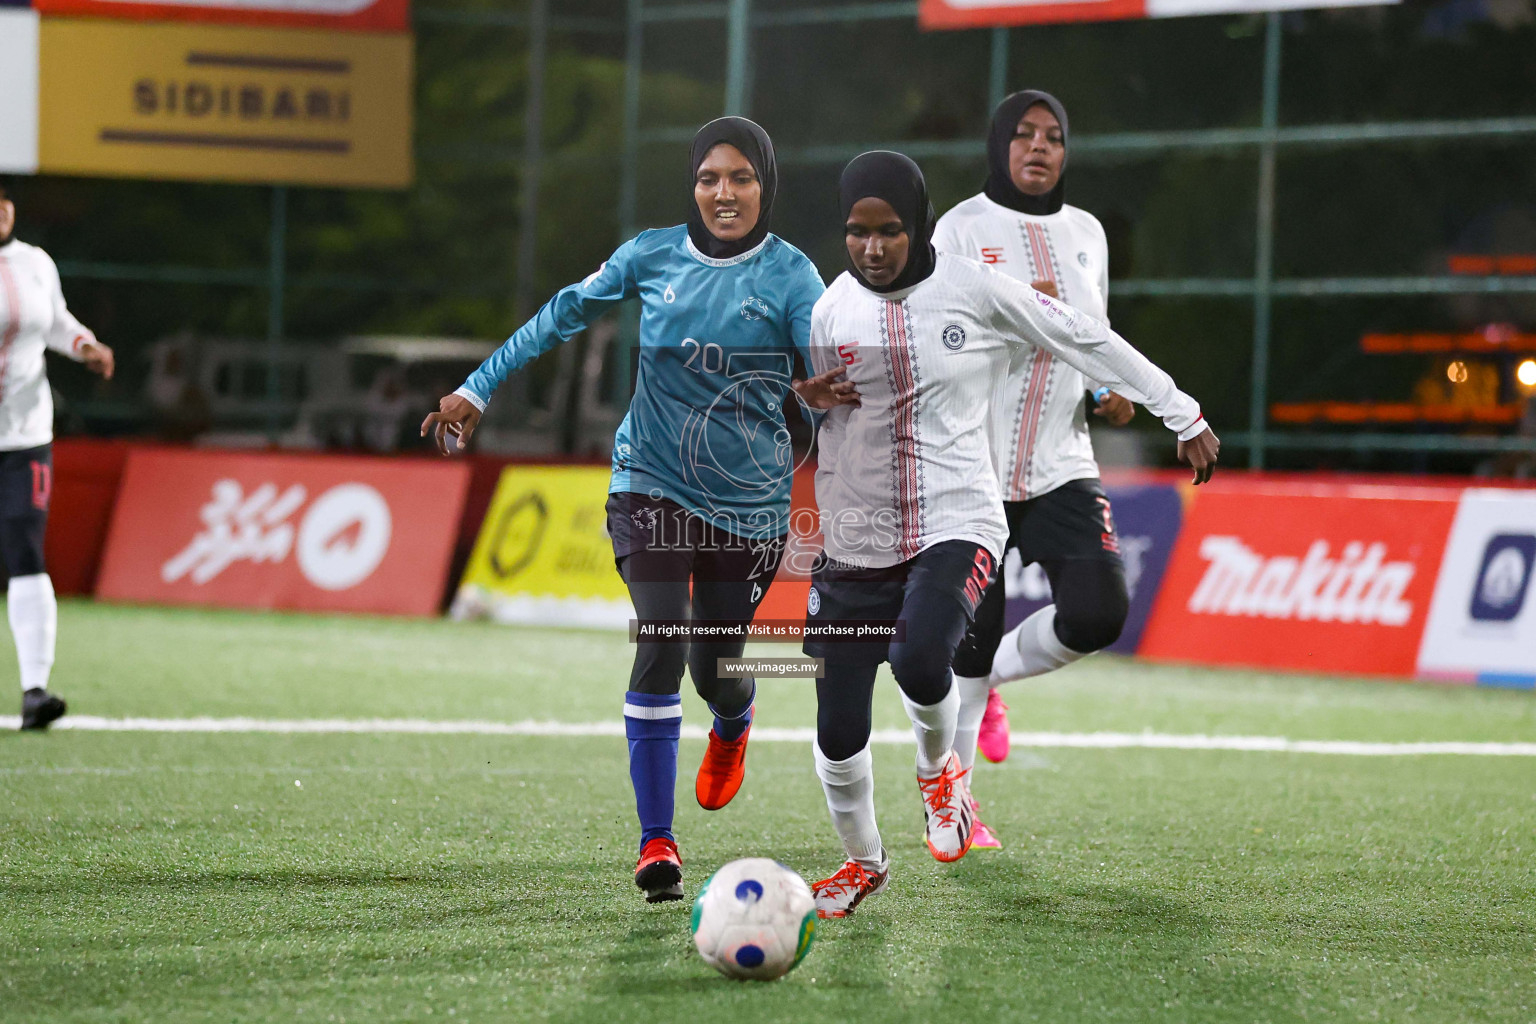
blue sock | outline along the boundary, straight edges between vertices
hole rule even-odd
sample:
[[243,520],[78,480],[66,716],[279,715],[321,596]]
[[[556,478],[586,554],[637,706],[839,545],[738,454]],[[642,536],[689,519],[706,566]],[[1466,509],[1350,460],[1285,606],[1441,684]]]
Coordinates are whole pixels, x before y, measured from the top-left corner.
[[728,742],[738,739],[747,729],[753,718],[753,703],[755,699],[755,680],[751,693],[744,707],[733,717],[725,717],[714,704],[709,705],[714,715],[713,730],[720,739]]
[[628,691],[625,700],[625,723],[630,755],[630,771],[641,829],[641,846],[655,838],[674,839],[672,831],[679,740],[682,714],[680,694],[658,695]]

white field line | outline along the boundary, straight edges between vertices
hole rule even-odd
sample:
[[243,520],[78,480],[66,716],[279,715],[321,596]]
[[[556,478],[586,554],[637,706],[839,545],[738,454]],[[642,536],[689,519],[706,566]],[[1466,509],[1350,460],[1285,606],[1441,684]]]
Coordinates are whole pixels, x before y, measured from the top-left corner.
[[[69,716],[54,724],[53,729],[82,731],[190,733],[384,734],[586,737],[623,737],[625,724],[619,720],[583,723],[543,721],[502,722],[484,721],[436,721],[417,719],[328,719],[186,718],[170,719]],[[1536,757],[1536,742],[1417,742],[1395,743],[1327,740],[1294,740],[1283,737],[1222,735],[1098,732],[1092,733],[1014,732],[1013,745],[1028,748],[1122,749],[1126,748],[1294,753],[1357,756],[1399,756],[1444,755]],[[754,728],[751,738],[757,742],[810,743],[814,737],[814,728]],[[876,745],[905,745],[914,742],[908,730],[877,730],[870,739]],[[700,726],[683,726],[683,738],[703,739],[707,732]],[[0,716],[0,729],[16,729],[19,719]]]

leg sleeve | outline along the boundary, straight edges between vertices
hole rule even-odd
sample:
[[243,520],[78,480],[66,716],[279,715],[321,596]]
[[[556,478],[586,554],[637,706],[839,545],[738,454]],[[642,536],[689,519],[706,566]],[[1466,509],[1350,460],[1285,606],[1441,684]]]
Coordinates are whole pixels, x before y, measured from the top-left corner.
[[967,542],[944,542],[919,555],[909,575],[899,620],[904,624],[904,640],[890,644],[890,666],[905,696],[917,705],[932,706],[945,698],[950,689],[951,666],[957,649],[995,576],[995,565],[986,550]]
[[1003,579],[997,578],[988,588],[977,610],[974,621],[955,652],[953,667],[957,675],[969,677],[985,677],[990,673],[993,659],[1004,633],[1006,604]]
[[1091,653],[1112,645],[1119,637],[1128,615],[1129,599],[1123,565],[1118,559],[1095,558],[1083,559],[1048,560],[1042,564],[1050,581],[1056,610],[1055,625],[1056,636],[1066,647],[1081,653]]
[[[645,549],[626,555],[619,559],[619,570],[625,581],[639,620],[688,620],[690,611],[689,584],[691,552]],[[636,643],[629,689],[633,692],[662,695],[678,693],[689,644],[685,640]]]
[[[714,541],[697,554],[694,565],[691,611],[694,621],[750,624],[777,571],[784,548],[783,536],[759,543],[732,537],[721,538],[722,531],[714,530]],[[716,641],[695,641],[688,651],[688,666],[695,688],[720,717],[733,718],[751,702],[756,683],[752,678],[721,679],[717,673],[718,658],[740,658],[745,641],[733,638]]]
[[817,744],[822,756],[832,761],[845,761],[867,748],[872,728],[872,697],[878,664],[866,658],[839,658],[835,649],[826,656],[824,676],[817,680]]

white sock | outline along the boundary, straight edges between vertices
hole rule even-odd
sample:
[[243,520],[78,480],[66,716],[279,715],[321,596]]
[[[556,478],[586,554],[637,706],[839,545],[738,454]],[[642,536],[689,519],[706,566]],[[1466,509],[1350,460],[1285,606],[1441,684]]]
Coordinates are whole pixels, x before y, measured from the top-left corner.
[[54,660],[57,625],[57,604],[50,576],[45,573],[9,578],[7,610],[17,652],[22,690],[46,688]]
[[1054,626],[1056,615],[1055,605],[1050,605],[1033,614],[1004,636],[994,657],[990,678],[992,685],[1047,673],[1088,656],[1064,645],[1057,636]]
[[964,677],[955,675],[955,688],[959,693],[960,702],[957,718],[954,747],[962,768],[971,769],[975,762],[980,728],[985,712],[992,684],[988,677]]
[[902,694],[903,703],[911,720],[917,741],[916,768],[920,776],[931,777],[939,773],[955,743],[957,718],[960,706],[960,695],[957,686],[952,684],[944,698],[930,706],[918,705]]
[[826,757],[817,743],[813,743],[816,772],[822,782],[834,828],[840,837],[848,857],[874,870],[883,869],[883,845],[876,825],[873,795],[872,756],[868,745],[846,760],[834,761]]

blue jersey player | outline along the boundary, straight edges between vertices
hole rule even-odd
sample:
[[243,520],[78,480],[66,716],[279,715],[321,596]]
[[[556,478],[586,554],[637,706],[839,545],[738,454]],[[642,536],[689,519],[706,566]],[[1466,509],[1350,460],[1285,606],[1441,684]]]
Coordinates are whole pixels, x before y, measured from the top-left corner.
[[[625,581],[640,622],[707,622],[727,630],[750,622],[777,570],[788,528],[793,459],[782,404],[795,399],[814,409],[857,403],[858,395],[839,369],[804,381],[794,379],[795,357],[807,368],[811,312],[825,285],[808,257],[767,230],[778,181],[772,143],[759,125],[731,116],[704,125],[691,146],[690,170],[694,197],[686,225],[644,232],[621,247],[590,277],[559,292],[422,423],[445,455],[452,435],[464,447],[496,387],[512,372],[581,331],[615,303],[638,297],[641,302],[639,361],[634,398],[615,439],[607,519],[618,570]],[[624,712],[641,838],[635,881],[651,903],[683,898],[681,863],[672,829],[681,715],[680,680],[685,665],[715,718],[695,787],[698,802],[710,811],[728,804],[741,785],[755,690],[753,678],[719,678],[717,659],[740,657],[745,641],[739,637],[637,643]]]

